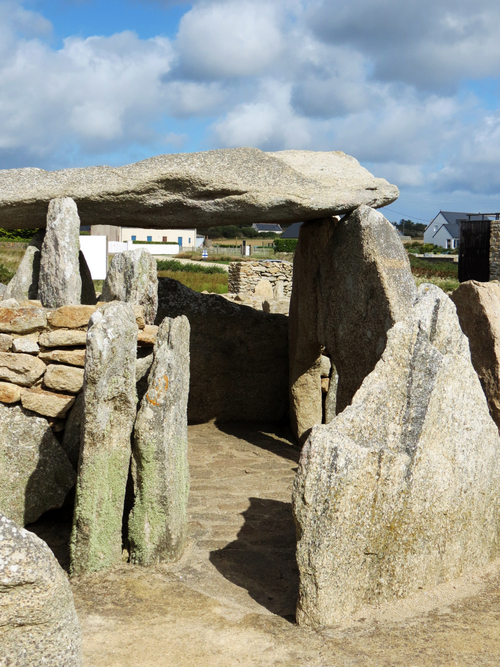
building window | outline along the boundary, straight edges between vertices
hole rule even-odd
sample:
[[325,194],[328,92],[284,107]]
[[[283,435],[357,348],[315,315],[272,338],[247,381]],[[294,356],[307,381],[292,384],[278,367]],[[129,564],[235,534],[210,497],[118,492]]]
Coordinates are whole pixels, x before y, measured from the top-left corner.
[[434,232],[437,232],[438,230],[438,225],[435,225],[434,228]]
[[188,240],[188,244],[192,243],[191,242],[191,238],[189,236]]
[[147,242],[152,242],[152,236],[147,236]]
[[446,247],[447,249],[451,249],[452,247],[452,241],[451,239],[447,239],[446,242]]
[[136,241],[136,235],[132,235],[131,238],[132,241]]

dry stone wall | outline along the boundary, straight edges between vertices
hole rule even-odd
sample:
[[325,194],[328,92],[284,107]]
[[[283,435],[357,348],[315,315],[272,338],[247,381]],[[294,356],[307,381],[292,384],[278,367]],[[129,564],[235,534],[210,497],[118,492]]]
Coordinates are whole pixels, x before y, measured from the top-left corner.
[[228,287],[228,291],[235,294],[242,293],[254,293],[256,289],[261,281],[268,281],[272,288],[274,298],[287,297],[291,297],[293,273],[293,263],[281,260],[265,260],[267,261],[243,262],[233,262],[229,264]]
[[[18,302],[12,299],[0,302],[0,404],[10,405],[20,403],[23,408],[48,418],[54,431],[63,431],[64,421],[77,396],[83,388],[86,337],[89,320],[93,313],[106,304],[96,306],[78,305],[63,306],[55,310],[43,308],[39,301]],[[134,312],[139,330],[138,347],[152,347],[156,339],[157,327],[145,325],[143,307],[134,305]]]
[[490,230],[490,238],[489,261],[490,281],[495,280],[500,280],[500,220],[492,220]]

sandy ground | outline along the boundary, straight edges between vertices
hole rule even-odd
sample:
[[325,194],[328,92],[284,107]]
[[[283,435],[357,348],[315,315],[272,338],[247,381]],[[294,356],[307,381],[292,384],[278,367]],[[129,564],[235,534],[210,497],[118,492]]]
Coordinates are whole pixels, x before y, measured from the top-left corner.
[[[299,627],[293,622],[298,580],[294,557],[295,534],[290,505],[291,486],[299,455],[285,433],[258,426],[205,424],[190,427],[191,491],[189,513],[189,542],[183,558],[176,564],[146,569],[125,564],[111,571],[72,579],[72,585],[83,634],[85,667],[230,667],[234,666],[325,667],[371,667],[495,666],[500,665],[500,563],[402,602],[362,612],[347,626],[315,631]],[[41,520],[34,529],[52,545],[62,564],[67,565],[67,525],[56,528]]]

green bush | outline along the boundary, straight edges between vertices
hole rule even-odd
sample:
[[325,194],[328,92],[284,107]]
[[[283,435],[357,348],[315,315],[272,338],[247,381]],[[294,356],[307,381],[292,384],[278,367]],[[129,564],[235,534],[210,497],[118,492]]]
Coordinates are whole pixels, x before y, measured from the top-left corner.
[[2,264],[0,264],[0,282],[4,284],[7,284],[12,278],[14,276],[14,272],[11,271]]
[[39,229],[0,229],[0,241],[7,242],[28,242],[31,240],[35,233],[39,231]]
[[157,269],[161,271],[174,271],[191,273],[220,274],[227,274],[226,270],[220,267],[211,265],[188,263],[184,264],[176,260],[157,260]]
[[276,239],[274,242],[274,247],[276,252],[285,253],[294,253],[297,247],[298,239]]

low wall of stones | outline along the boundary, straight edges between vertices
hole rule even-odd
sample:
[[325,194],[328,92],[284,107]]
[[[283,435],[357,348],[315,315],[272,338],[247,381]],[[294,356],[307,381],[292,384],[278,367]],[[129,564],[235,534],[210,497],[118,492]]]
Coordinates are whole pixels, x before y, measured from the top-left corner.
[[[13,300],[0,304],[0,403],[9,405],[19,403],[25,409],[46,417],[55,432],[64,430],[65,418],[83,387],[85,357],[86,333],[90,317],[99,306],[76,305],[66,306],[56,309],[44,309],[38,301],[30,301],[19,304]],[[155,341],[157,327],[145,325],[143,307],[133,306],[139,330],[138,347],[152,347]]]
[[231,262],[229,266],[228,277],[228,289],[229,293],[250,293],[254,291],[258,283],[262,280],[266,280],[270,282],[273,289],[274,297],[277,298],[285,296],[291,296],[293,271],[293,263],[281,260],[262,260],[264,261],[242,262]]
[[492,220],[490,230],[490,241],[489,260],[490,280],[500,280],[500,220]]

